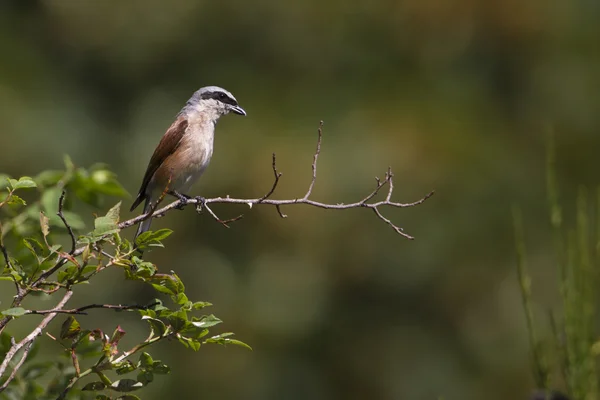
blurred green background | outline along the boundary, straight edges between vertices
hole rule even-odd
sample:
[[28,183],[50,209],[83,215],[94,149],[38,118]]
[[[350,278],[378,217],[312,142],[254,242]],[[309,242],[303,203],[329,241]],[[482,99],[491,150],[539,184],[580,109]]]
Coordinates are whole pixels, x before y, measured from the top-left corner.
[[[352,202],[365,196],[390,164],[395,172],[395,200],[411,203],[434,188],[437,195],[418,208],[384,211],[417,240],[410,242],[399,236],[367,210],[327,211],[301,206],[285,207],[285,221],[268,207],[214,206],[222,218],[247,214],[229,230],[190,209],[171,213],[153,225],[175,229],[164,248],[147,256],[162,269],[176,271],[186,283],[190,297],[216,304],[211,311],[226,321],[220,329],[234,332],[255,349],[252,353],[236,347],[206,346],[196,354],[175,343],[163,343],[155,355],[173,366],[171,377],[160,377],[139,395],[148,399],[426,399],[526,399],[533,388],[526,331],[516,279],[510,203],[520,203],[524,211],[536,304],[541,314],[556,303],[555,272],[545,197],[545,144],[549,130],[556,132],[560,177],[567,207],[576,184],[598,184],[600,134],[600,3],[592,0],[556,1],[476,0],[368,1],[170,1],[5,0],[0,2],[0,171],[16,176],[61,167],[63,154],[69,154],[78,165],[107,162],[131,194],[135,194],[154,147],[188,97],[201,86],[219,85],[233,92],[249,117],[228,116],[219,122],[214,160],[193,193],[212,196],[258,197],[271,186],[270,154],[276,151],[283,180],[274,198],[300,197],[307,188],[319,119],[325,121],[324,139],[314,199],[331,202]],[[84,293],[78,293],[73,305],[95,302],[145,302],[154,293],[122,279],[120,271],[109,271]],[[97,311],[81,320],[110,331],[119,322],[132,336],[146,334],[134,316]],[[2,303],[10,298],[11,285],[0,285]],[[55,346],[49,339],[39,338],[44,345]]]

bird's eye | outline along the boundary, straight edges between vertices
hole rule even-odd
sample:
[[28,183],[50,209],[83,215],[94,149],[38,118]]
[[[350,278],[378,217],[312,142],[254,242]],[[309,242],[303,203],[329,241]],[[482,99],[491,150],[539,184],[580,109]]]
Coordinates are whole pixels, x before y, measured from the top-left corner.
[[224,100],[228,97],[223,93],[219,93],[218,97],[219,97],[220,100]]

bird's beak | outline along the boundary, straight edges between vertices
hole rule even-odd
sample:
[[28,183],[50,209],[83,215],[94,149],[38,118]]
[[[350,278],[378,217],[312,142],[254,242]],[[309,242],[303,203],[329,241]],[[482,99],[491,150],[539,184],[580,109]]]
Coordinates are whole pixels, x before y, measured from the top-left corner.
[[247,115],[244,109],[239,106],[232,106],[231,105],[230,110],[239,115],[245,116]]

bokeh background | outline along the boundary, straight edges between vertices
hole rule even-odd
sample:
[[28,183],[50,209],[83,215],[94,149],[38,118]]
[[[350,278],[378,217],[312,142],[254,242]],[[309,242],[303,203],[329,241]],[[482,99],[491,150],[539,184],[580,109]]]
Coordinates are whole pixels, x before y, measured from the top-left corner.
[[[403,240],[367,210],[327,211],[301,206],[287,207],[285,221],[268,207],[214,206],[222,218],[247,214],[228,231],[207,216],[197,216],[191,209],[170,214],[153,225],[175,229],[165,248],[147,255],[164,270],[175,270],[186,283],[190,297],[214,303],[213,312],[225,321],[220,330],[232,331],[255,348],[252,353],[236,347],[206,346],[196,354],[173,342],[158,346],[157,355],[172,366],[173,373],[139,393],[143,398],[220,399],[525,399],[533,388],[527,337],[515,270],[510,204],[519,203],[524,211],[536,303],[541,315],[557,302],[554,261],[545,198],[545,148],[548,132],[555,131],[559,172],[567,211],[577,184],[598,184],[600,133],[600,3],[592,0],[555,1],[393,0],[350,1],[159,1],[4,0],[0,2],[0,171],[16,176],[62,166],[63,154],[69,154],[78,166],[107,162],[130,193],[135,194],[155,145],[187,98],[200,86],[219,85],[231,90],[248,113],[246,118],[227,116],[218,125],[214,160],[193,193],[208,196],[256,197],[265,193],[272,183],[271,152],[277,152],[283,179],[275,198],[299,197],[307,188],[319,120],[326,121],[315,199],[336,203],[361,199],[391,164],[395,174],[395,200],[410,203],[434,188],[437,194],[420,207],[385,212],[417,240]],[[150,299],[154,294],[111,271],[73,301],[73,305],[101,301],[129,303]],[[84,322],[110,330],[118,322],[134,337],[146,331],[133,316],[97,311]],[[2,299],[8,299],[12,286],[1,285]]]

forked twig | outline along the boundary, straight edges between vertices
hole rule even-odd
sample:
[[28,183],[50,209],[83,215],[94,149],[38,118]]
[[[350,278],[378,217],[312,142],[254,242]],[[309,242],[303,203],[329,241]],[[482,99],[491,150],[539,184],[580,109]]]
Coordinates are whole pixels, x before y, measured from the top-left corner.
[[[205,199],[200,197],[185,199],[179,199],[159,209],[122,222],[118,225],[121,230],[136,224],[148,218],[160,218],[174,208],[180,208],[190,205],[196,205],[199,211],[205,208],[213,219],[228,228],[230,223],[242,219],[243,215],[227,220],[222,220],[207,204],[247,204],[250,208],[254,205],[261,204],[274,206],[281,218],[287,217],[280,208],[285,205],[304,204],[319,208],[339,210],[354,208],[372,208],[376,216],[385,223],[392,227],[395,232],[408,239],[414,239],[414,237],[403,232],[403,229],[381,214],[380,207],[387,206],[398,208],[404,208],[413,207],[421,204],[433,195],[435,191],[432,191],[417,201],[410,203],[400,203],[392,201],[394,187],[392,170],[389,166],[383,180],[376,178],[376,187],[371,193],[361,200],[353,203],[345,203],[329,204],[312,200],[310,198],[316,183],[317,173],[317,164],[321,150],[323,121],[319,123],[317,144],[311,165],[312,171],[311,179],[308,189],[302,198],[279,200],[270,199],[280,182],[282,173],[278,171],[276,163],[276,156],[273,152],[272,161],[272,169],[274,176],[274,181],[269,191],[263,196],[258,198],[244,199],[232,198],[228,196]],[[386,184],[388,189],[385,199],[380,201],[370,202]]]

